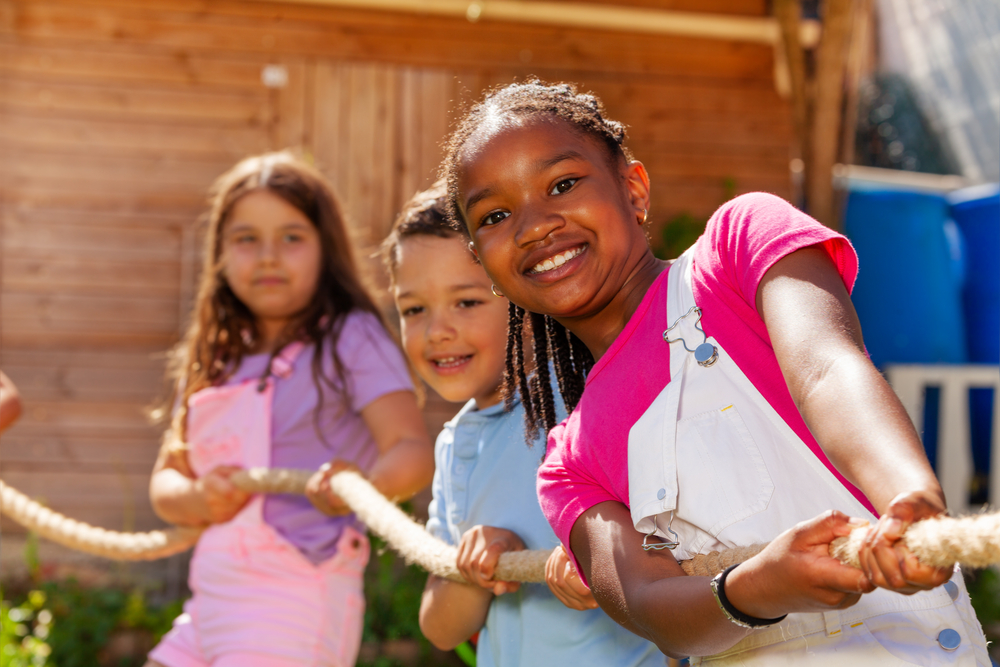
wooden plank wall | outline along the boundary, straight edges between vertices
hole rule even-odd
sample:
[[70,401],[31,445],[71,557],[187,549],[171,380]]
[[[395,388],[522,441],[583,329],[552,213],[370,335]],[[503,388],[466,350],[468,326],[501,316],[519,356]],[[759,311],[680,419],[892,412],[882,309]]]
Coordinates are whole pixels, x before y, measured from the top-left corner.
[[[189,307],[198,259],[198,225],[206,188],[217,175],[244,155],[289,146],[311,157],[330,178],[344,202],[360,253],[367,255],[383,236],[401,202],[433,180],[443,138],[458,106],[490,86],[535,74],[549,80],[573,80],[601,95],[612,115],[630,125],[630,146],[649,169],[654,187],[653,222],[661,222],[682,211],[704,216],[722,202],[725,178],[734,178],[738,191],[768,190],[788,197],[789,110],[774,91],[770,48],[739,43],[459,20],[239,0],[0,0],[0,199],[3,247],[0,256],[0,364],[22,390],[27,413],[2,439],[0,473],[5,481],[75,517],[111,528],[146,529],[158,525],[146,497],[146,484],[158,444],[158,432],[142,414],[160,393],[165,350],[176,341]],[[618,0],[622,4],[762,16],[765,0]],[[284,64],[290,77],[286,87],[271,90],[261,84],[261,68],[269,64]],[[435,430],[455,409],[437,399],[428,405],[429,428]]]

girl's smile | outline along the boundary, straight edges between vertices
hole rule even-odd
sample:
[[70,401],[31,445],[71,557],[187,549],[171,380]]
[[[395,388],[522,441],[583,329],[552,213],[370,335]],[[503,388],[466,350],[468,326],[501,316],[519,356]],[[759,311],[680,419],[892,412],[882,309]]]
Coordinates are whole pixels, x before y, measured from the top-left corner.
[[537,275],[553,271],[561,267],[568,262],[580,256],[587,249],[587,244],[583,244],[579,246],[558,254],[537,264],[529,270],[530,274]]
[[550,315],[575,330],[581,322],[596,318],[594,335],[588,335],[585,328],[575,332],[598,355],[605,339],[616,336],[663,265],[651,256],[642,226],[649,203],[648,177],[643,166],[611,155],[605,145],[562,121],[513,118],[497,127],[482,128],[470,137],[460,155],[458,178],[460,208],[483,266],[501,291],[514,302],[529,311]]

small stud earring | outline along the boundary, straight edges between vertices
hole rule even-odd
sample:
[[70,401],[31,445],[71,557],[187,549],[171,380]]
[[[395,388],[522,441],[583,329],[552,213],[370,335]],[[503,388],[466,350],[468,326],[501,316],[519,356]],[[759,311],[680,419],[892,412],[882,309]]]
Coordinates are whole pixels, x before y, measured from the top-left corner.
[[494,296],[502,298],[505,296],[503,294],[498,292],[496,287],[495,284],[491,286],[491,290],[494,295]]

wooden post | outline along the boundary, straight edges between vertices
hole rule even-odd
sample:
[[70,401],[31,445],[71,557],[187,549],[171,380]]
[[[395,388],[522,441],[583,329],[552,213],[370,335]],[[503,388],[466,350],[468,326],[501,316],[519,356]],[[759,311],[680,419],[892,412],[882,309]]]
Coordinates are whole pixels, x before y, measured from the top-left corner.
[[853,28],[850,40],[845,89],[844,120],[840,160],[844,164],[852,164],[854,156],[859,90],[862,78],[873,66],[870,50],[871,46],[872,6],[872,0],[856,0],[855,15],[853,21]]
[[[839,162],[844,165],[852,165],[854,160],[860,86],[863,76],[873,68],[871,29],[873,20],[873,0],[856,0],[852,31],[849,40],[845,85],[845,98],[843,108],[843,126],[841,132]],[[833,192],[832,216],[837,221],[842,220],[848,192],[842,188]]]
[[806,87],[805,58],[800,37],[801,14],[799,0],[774,0],[774,12],[780,26],[783,47],[790,77],[792,112],[796,140],[795,157],[805,160],[805,152],[807,147],[808,103]]
[[823,34],[816,58],[814,109],[811,120],[809,161],[806,168],[806,189],[808,210],[811,215],[830,227],[839,228],[840,224],[834,213],[833,190],[833,167],[837,160],[840,135],[845,65],[851,27],[853,0],[826,0],[823,21]]

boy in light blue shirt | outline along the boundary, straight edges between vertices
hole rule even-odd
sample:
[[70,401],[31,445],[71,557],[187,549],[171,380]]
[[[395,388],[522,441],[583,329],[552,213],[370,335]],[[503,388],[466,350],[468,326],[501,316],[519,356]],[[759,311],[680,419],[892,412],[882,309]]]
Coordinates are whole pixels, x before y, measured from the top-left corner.
[[[430,575],[423,596],[420,615],[421,631],[439,648],[451,650],[478,632],[477,659],[478,667],[585,666],[660,667],[666,662],[655,646],[622,628],[601,611],[569,561],[538,505],[535,487],[536,471],[546,448],[543,435],[530,448],[525,444],[523,407],[517,401],[505,412],[500,390],[504,369],[508,305],[469,250],[468,240],[446,223],[442,211],[444,188],[440,183],[413,198],[404,208],[382,248],[400,318],[404,348],[418,374],[445,399],[468,401],[437,438],[428,532],[458,547],[458,568],[470,583],[457,583]],[[501,552],[525,549],[552,549],[546,569],[548,586],[495,581],[492,577]],[[564,417],[562,404],[553,407]]]

